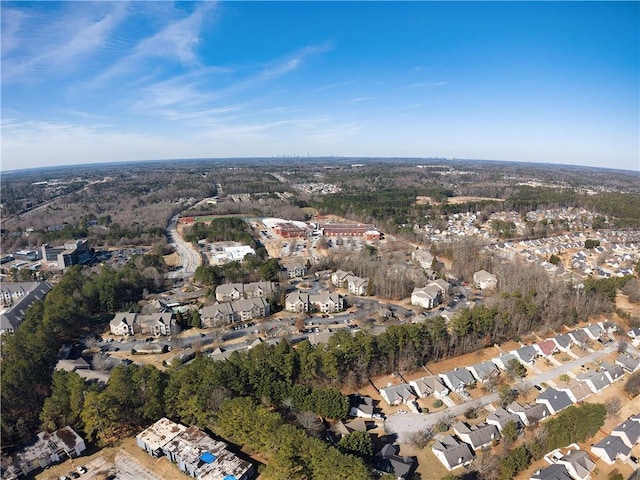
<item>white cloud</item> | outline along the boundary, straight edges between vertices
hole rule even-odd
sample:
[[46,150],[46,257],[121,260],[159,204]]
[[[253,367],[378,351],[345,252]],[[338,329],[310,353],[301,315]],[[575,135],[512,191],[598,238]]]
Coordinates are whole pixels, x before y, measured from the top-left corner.
[[89,13],[82,8],[78,14],[57,19],[50,25],[41,25],[42,19],[30,19],[29,26],[25,20],[26,16],[23,12],[12,13],[8,22],[10,26],[8,33],[3,30],[2,39],[9,43],[9,51],[3,50],[3,82],[22,81],[44,81],[48,74],[66,75],[81,68],[81,61],[98,50],[108,48],[108,37],[127,15],[127,3],[114,3],[107,13],[94,11]]
[[409,88],[432,88],[447,85],[447,81],[437,81],[435,82],[424,82],[411,84],[407,87]]
[[119,59],[105,70],[83,86],[91,88],[101,86],[112,79],[139,72],[143,69],[149,70],[154,68],[148,65],[149,60],[161,58],[171,61],[177,61],[182,67],[196,67],[201,66],[195,50],[200,41],[200,34],[205,14],[214,6],[214,2],[203,2],[197,4],[196,9],[188,16],[168,24],[158,32],[138,42],[131,52]]
[[330,50],[330,44],[323,44],[325,45],[308,46],[296,52],[287,58],[279,60],[267,65],[262,72],[261,77],[265,79],[273,79],[298,69],[308,58],[319,53],[323,53]]

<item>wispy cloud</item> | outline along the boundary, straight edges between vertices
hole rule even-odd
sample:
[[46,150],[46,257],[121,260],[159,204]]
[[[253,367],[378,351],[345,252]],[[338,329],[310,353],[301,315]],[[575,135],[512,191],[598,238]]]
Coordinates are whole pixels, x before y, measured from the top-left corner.
[[7,30],[3,27],[2,39],[8,43],[8,51],[3,47],[3,82],[22,81],[43,81],[48,74],[64,75],[77,71],[81,66],[81,61],[98,50],[108,48],[108,37],[127,15],[127,3],[114,3],[106,13],[101,11],[88,12],[82,8],[77,14],[58,19],[51,25],[45,24],[42,18],[30,18],[30,25],[24,25],[27,16],[24,12],[10,13],[7,22]]
[[433,88],[442,86],[447,85],[447,81],[437,81],[435,82],[426,82],[414,83],[407,86],[407,88]]
[[305,61],[310,57],[317,54],[327,52],[331,48],[329,44],[323,44],[325,45],[308,46],[296,52],[292,55],[284,59],[282,59],[266,65],[261,75],[264,79],[274,79],[298,69],[304,61]]
[[356,97],[349,100],[352,103],[357,103],[373,99],[373,97],[367,96],[364,96],[360,97]]
[[155,68],[149,62],[160,59],[178,63],[181,67],[200,67],[201,63],[195,51],[197,46],[200,42],[200,33],[205,15],[214,7],[215,2],[202,2],[197,4],[196,9],[186,17],[173,21],[154,34],[139,41],[133,48],[88,82],[84,83],[85,87],[93,88],[101,86],[114,79],[126,75],[147,75]]
[[[296,51],[289,55],[270,61],[257,64],[228,67],[197,67],[181,74],[149,84],[135,90],[135,96],[129,108],[131,112],[157,115],[170,120],[189,120],[200,125],[209,125],[218,121],[221,116],[227,119],[230,114],[235,118],[242,112],[248,115],[259,113],[248,110],[250,106],[259,106],[265,96],[264,86],[303,67],[309,57],[329,50],[327,45],[312,45]],[[289,107],[281,105],[280,109]]]
[[312,91],[317,92],[328,90],[335,89],[354,84],[359,80],[349,80],[347,81],[334,83],[322,86],[317,88]]

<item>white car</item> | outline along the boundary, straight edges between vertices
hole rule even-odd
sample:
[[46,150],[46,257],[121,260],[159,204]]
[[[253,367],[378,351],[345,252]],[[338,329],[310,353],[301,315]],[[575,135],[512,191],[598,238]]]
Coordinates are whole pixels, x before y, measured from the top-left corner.
[[407,413],[407,411],[405,410],[398,410],[398,412],[397,413],[401,415],[403,415]]

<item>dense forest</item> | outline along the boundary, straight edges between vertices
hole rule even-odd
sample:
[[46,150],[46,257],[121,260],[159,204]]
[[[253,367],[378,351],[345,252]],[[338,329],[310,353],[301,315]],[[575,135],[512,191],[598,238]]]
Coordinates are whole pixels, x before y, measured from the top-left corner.
[[51,380],[59,349],[63,343],[75,340],[82,331],[90,331],[93,326],[105,323],[104,313],[139,307],[137,303],[145,291],[152,292],[157,290],[158,268],[152,264],[160,264],[161,259],[134,257],[124,269],[103,268],[97,272],[77,266],[70,268],[42,301],[35,302],[26,312],[25,319],[16,332],[3,338],[1,383],[2,419],[2,445],[7,446],[32,438],[39,429],[38,414],[46,397],[51,393]]

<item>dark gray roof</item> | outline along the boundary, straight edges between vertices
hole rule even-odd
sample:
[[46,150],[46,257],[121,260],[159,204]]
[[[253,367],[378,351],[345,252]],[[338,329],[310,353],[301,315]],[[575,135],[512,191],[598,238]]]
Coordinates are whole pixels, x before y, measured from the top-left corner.
[[[7,295],[12,297],[12,303],[0,316],[0,332],[5,331],[15,331],[24,319],[26,311],[35,301],[42,300],[51,289],[52,285],[47,282],[24,282],[20,283],[4,283],[1,287],[3,296]],[[13,294],[20,292],[19,296]]]
[[580,343],[584,343],[588,341],[589,341],[589,336],[582,330],[576,330],[571,332],[570,331],[569,335],[574,338],[576,342]]
[[436,450],[442,452],[448,463],[450,468],[463,464],[472,460],[473,458],[473,453],[469,445],[456,439],[450,435],[446,435],[432,444],[432,450]]
[[498,407],[495,412],[494,412],[487,417],[487,422],[491,421],[493,423],[497,425],[501,431],[508,422],[513,421],[517,424],[521,424],[520,419],[516,414],[508,412],[502,407]]
[[591,372],[593,373],[583,374],[579,375],[577,378],[582,381],[589,382],[597,392],[608,386],[611,382],[607,376],[604,372]]
[[558,464],[553,464],[553,465],[537,471],[529,478],[532,480],[573,480],[569,473],[564,465]]
[[475,376],[477,376],[478,380],[482,381],[486,380],[499,373],[497,368],[495,364],[491,361],[487,361],[471,366],[473,367],[468,367],[469,371],[473,374],[475,372]]
[[356,408],[362,411],[367,414],[373,414],[373,399],[368,396],[362,396],[357,394],[353,394],[349,396],[350,406],[352,408]]
[[557,412],[572,405],[572,401],[566,392],[557,390],[551,387],[550,387],[540,394],[536,400],[537,403],[541,403],[546,400],[553,411],[552,413]]
[[518,349],[513,352],[519,358],[523,361],[528,363],[534,360],[538,354],[537,350],[532,346],[525,346]]
[[440,377],[447,380],[454,389],[473,384],[475,380],[472,374],[465,368],[461,368],[456,370],[451,371],[440,374]]
[[386,444],[378,453],[376,456],[376,469],[384,472],[394,474],[397,478],[406,479],[416,463],[412,457],[404,457],[397,455],[400,449],[396,445]]
[[[499,438],[499,433],[497,428],[495,425],[483,424],[469,426],[463,422],[458,422],[451,427],[461,439],[470,442],[472,448],[477,449],[492,442],[492,440]],[[464,437],[468,436],[468,440]]]
[[599,442],[593,445],[592,449],[593,448],[603,449],[606,454],[609,458],[613,460],[619,455],[627,456],[631,453],[631,448],[625,444],[621,438],[617,436],[613,436],[609,435],[603,439]]
[[624,369],[630,372],[634,372],[640,365],[640,359],[633,356],[628,353],[621,353],[616,359],[616,363],[620,364]]
[[566,348],[568,348],[573,342],[571,338],[568,334],[563,334],[557,336],[553,339],[559,347]]
[[637,443],[640,438],[640,422],[631,420],[628,420],[617,426],[612,432],[612,435],[616,435],[617,433],[624,434],[629,440],[632,444]]

